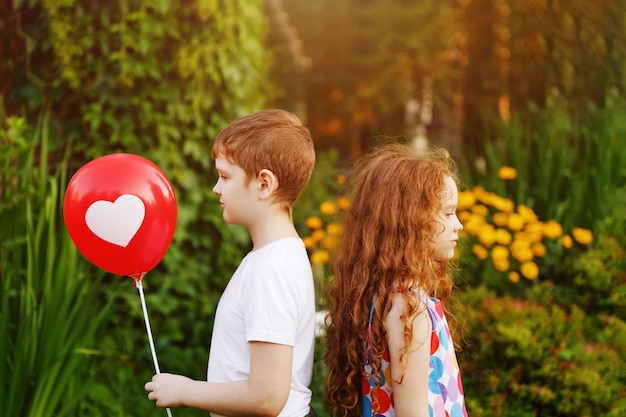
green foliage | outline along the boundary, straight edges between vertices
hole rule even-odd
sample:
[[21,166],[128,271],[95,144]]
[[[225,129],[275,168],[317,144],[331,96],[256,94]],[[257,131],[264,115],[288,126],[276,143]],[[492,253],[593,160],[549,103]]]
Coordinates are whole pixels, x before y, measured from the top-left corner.
[[[554,219],[562,224],[565,234],[577,227],[593,229],[593,242],[588,245],[577,244],[575,233],[572,249],[563,248],[559,240],[546,245],[547,253],[538,263],[542,271],[539,279],[524,287],[497,278],[497,272],[480,264],[464,265],[473,287],[464,286],[460,301],[467,307],[469,346],[459,355],[470,416],[620,416],[626,411],[625,335],[624,294],[626,217],[623,185],[626,178],[624,138],[626,131],[621,115],[625,100],[617,96],[602,109],[591,107],[584,117],[574,118],[556,98],[547,107],[503,125],[494,142],[485,142],[486,170],[482,171],[475,166],[462,166],[464,180],[472,186],[478,185],[534,210],[541,219]],[[508,181],[498,177],[495,172],[503,165],[515,168],[518,177]]]
[[[294,206],[294,221],[299,234],[303,239],[311,260],[316,292],[316,306],[318,310],[324,310],[328,303],[328,278],[330,255],[339,234],[331,232],[334,224],[336,227],[339,208],[336,202],[340,192],[340,183],[336,180],[342,176],[338,167],[339,154],[336,149],[331,149],[325,152],[318,152],[315,170],[309,183]],[[312,228],[308,220],[313,217],[319,221],[319,227]],[[323,258],[320,263],[316,259],[320,254],[320,252],[324,252]],[[336,212],[332,214],[323,212],[322,208]],[[323,224],[327,225],[325,230],[321,229]]]
[[309,229],[306,225],[306,220],[309,216],[316,215],[321,215],[320,208],[320,204],[325,201],[332,201],[337,197],[339,185],[336,179],[340,172],[339,164],[339,154],[337,149],[332,148],[322,152],[317,152],[315,169],[308,184],[295,204],[293,213],[294,221],[300,235],[305,236],[309,233]]
[[606,204],[607,217],[597,220],[595,239],[591,246],[563,259],[563,263],[540,283],[523,291],[510,290],[502,297],[483,286],[462,289],[460,302],[467,307],[468,345],[459,355],[460,366],[463,371],[469,414],[477,416],[621,416],[626,410],[626,314],[626,284],[624,280],[626,269],[626,229],[625,190],[614,189]]
[[[528,118],[514,118],[509,124],[502,123],[498,131],[491,134],[484,148],[486,166],[484,170],[476,162],[476,154],[466,154],[463,166],[463,178],[470,186],[481,185],[493,192],[530,207],[544,220],[554,219],[563,225],[564,230],[570,231],[574,227],[584,227],[594,230],[596,220],[607,215],[606,206],[614,190],[623,185],[626,180],[626,124],[622,116],[626,105],[626,97],[614,96],[603,108],[591,107],[586,115],[577,119],[567,111],[562,98],[552,96],[545,109],[535,109]],[[496,172],[503,165],[515,168],[519,175],[515,181],[505,182],[497,177]]]
[[[49,109],[48,123],[51,158],[63,144],[71,144],[68,171],[70,175],[89,160],[113,152],[137,153],[155,162],[169,177],[176,193],[179,210],[177,229],[171,247],[160,265],[143,279],[161,370],[182,373],[198,379],[204,378],[213,316],[217,301],[230,275],[249,246],[249,238],[243,228],[226,226],[212,189],[217,177],[212,166],[211,147],[214,136],[236,117],[265,107],[269,85],[265,77],[270,60],[263,43],[267,28],[262,1],[212,1],[176,2],[171,0],[98,2],[87,0],[51,1],[18,1],[8,10],[2,50],[12,51],[0,66],[4,108],[7,114],[24,114],[29,121],[35,120],[43,105]],[[106,323],[106,336],[96,339],[101,352],[89,373],[95,381],[81,405],[80,413],[95,416],[155,413],[155,405],[147,399],[142,385],[154,374],[137,292],[129,279],[106,275],[94,288],[99,297],[93,304],[102,306],[109,299],[113,306]],[[192,409],[177,414],[194,415]],[[102,274],[93,267],[91,273]]]
[[505,297],[498,298],[483,288],[468,290],[462,294],[462,303],[473,307],[468,310],[469,344],[458,356],[462,371],[469,415],[476,416],[598,416],[617,416],[623,414],[626,395],[624,387],[626,380],[623,334],[625,323],[616,317],[608,317],[601,332],[582,309],[572,304],[562,304],[550,284],[542,284],[536,288],[528,299]]
[[[174,185],[179,205],[178,228],[171,247],[161,264],[143,279],[161,370],[203,379],[214,311],[220,293],[249,243],[245,230],[225,225],[212,190],[215,179],[210,153],[212,138],[235,117],[265,106],[275,94],[268,80],[269,54],[263,39],[267,30],[261,1],[227,0],[183,2],[169,0],[98,2],[87,0],[22,0],[3,8],[0,78],[4,111],[9,115],[24,115],[26,119],[6,117],[1,133],[0,264],[2,290],[0,309],[0,378],[5,388],[0,394],[0,408],[8,415],[151,415],[161,411],[146,396],[142,385],[154,374],[138,297],[129,279],[102,274],[77,253],[60,223],[60,204],[68,176],[88,160],[111,152],[132,152],[150,158],[164,170]],[[626,406],[623,368],[626,345],[624,266],[624,216],[608,200],[625,181],[624,98],[614,93],[623,81],[623,41],[613,36],[624,13],[610,1],[605,9],[575,1],[571,8],[554,8],[527,22],[516,10],[527,8],[524,2],[510,3],[514,13],[494,12],[498,2],[370,2],[370,7],[348,0],[290,3],[314,66],[307,86],[292,84],[309,91],[309,118],[316,141],[350,139],[350,149],[357,149],[375,133],[404,127],[404,102],[418,95],[429,76],[434,84],[434,106],[449,105],[451,94],[462,94],[466,109],[464,130],[487,140],[485,173],[468,164],[462,178],[532,208],[542,220],[557,219],[567,231],[577,225],[594,229],[595,243],[588,249],[554,263],[551,281],[523,293],[527,298],[497,297],[481,289],[464,289],[462,300],[469,310],[472,346],[460,356],[471,416],[622,415]],[[307,235],[306,217],[320,212],[320,203],[333,199],[336,155],[320,156],[314,177],[294,211],[300,234]],[[510,92],[514,119],[497,132],[484,137],[471,118]],[[492,51],[501,51],[482,35],[494,32],[494,25],[510,29],[512,61],[495,60]],[[323,370],[317,345],[313,405],[323,417]],[[525,60],[526,45],[549,45],[549,59]],[[504,164],[518,169],[518,181],[505,183],[496,178],[495,169]],[[466,90],[439,88],[449,80],[459,81],[453,66],[464,71]],[[500,85],[500,70],[511,64],[512,76],[525,82]],[[36,153],[28,125],[37,123],[43,139]],[[535,64],[548,65],[557,62],[551,71],[529,74]],[[545,97],[555,80],[564,97]],[[207,414],[183,408],[174,412],[177,417]],[[574,42],[558,42],[552,31],[574,36]],[[547,103],[545,109],[527,108],[528,100]],[[468,23],[471,46],[483,47],[489,56],[467,47]],[[559,25],[542,24],[551,13],[558,18]],[[573,53],[577,50],[590,51],[601,61]],[[276,67],[274,81],[289,76]],[[572,70],[585,63],[585,77]],[[452,123],[444,116],[434,122]]]
[[615,201],[609,216],[598,221],[598,237],[592,248],[586,251],[571,261],[566,267],[570,267],[573,280],[563,283],[563,291],[567,291],[565,298],[583,307],[586,311],[595,315],[600,322],[607,316],[615,316],[626,322],[626,188],[614,191]]
[[327,374],[327,369],[323,361],[324,349],[323,343],[321,339],[317,337],[316,341],[314,361],[313,374],[312,381],[310,387],[312,391],[312,395],[311,406],[319,417],[326,417],[330,416],[330,410],[325,401],[325,385]]
[[[73,143],[70,171],[75,170],[90,159],[113,152],[132,152],[146,157],[161,167],[172,181],[179,204],[178,226],[172,247],[162,266],[168,270],[184,270],[188,279],[197,280],[213,275],[218,285],[222,285],[246,240],[245,233],[225,227],[212,189],[216,176],[212,167],[210,151],[212,140],[218,132],[236,117],[264,106],[265,79],[268,57],[262,46],[267,27],[260,2],[222,1],[204,1],[181,4],[169,0],[145,2],[127,1],[101,3],[84,0],[19,2],[13,11],[16,28],[14,70],[23,64],[25,71],[10,71],[10,99],[4,100],[8,114],[23,112],[30,118],[36,116],[42,103],[49,104],[52,136],[57,142],[68,140]],[[21,49],[20,34],[28,39],[28,48]],[[20,20],[19,14],[34,17]]]
[[99,350],[96,341],[102,336],[104,319],[109,311],[110,304],[99,300],[96,288],[102,275],[89,273],[86,261],[80,256],[64,228],[62,220],[63,191],[67,172],[67,154],[53,162],[55,167],[48,168],[48,140],[45,117],[34,132],[22,118],[9,117],[0,131],[0,275],[1,292],[0,301],[0,382],[0,407],[5,415],[42,417],[75,415],[88,388],[88,370]]

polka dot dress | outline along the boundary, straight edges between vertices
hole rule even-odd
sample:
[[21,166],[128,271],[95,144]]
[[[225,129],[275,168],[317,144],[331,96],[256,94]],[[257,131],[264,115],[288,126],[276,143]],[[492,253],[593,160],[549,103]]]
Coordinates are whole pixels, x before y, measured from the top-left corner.
[[[430,417],[467,417],[461,376],[447,322],[440,301],[434,298],[428,298],[427,308],[432,324],[429,379],[428,405]],[[391,372],[389,352],[387,350],[383,356],[381,365],[382,373],[380,387],[376,388],[378,376],[371,375],[372,369],[366,354],[362,384],[362,417],[395,417],[394,402],[391,381]],[[374,305],[373,303],[370,313],[370,326],[371,326]],[[371,327],[368,328],[368,340],[371,336]]]

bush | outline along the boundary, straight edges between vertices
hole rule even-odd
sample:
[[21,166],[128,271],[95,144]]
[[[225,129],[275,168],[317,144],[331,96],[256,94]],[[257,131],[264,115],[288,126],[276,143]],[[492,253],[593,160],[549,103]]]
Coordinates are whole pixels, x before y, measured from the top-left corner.
[[591,248],[565,263],[564,267],[570,269],[571,278],[567,281],[558,282],[565,293],[563,297],[571,302],[579,305],[589,314],[596,315],[602,321],[604,316],[615,316],[622,320],[626,321],[626,189],[616,190],[612,198],[613,204],[607,201],[607,207],[611,214],[605,218],[598,221],[598,235],[597,240]]
[[468,412],[472,416],[506,417],[519,416],[617,416],[626,411],[626,376],[623,343],[616,340],[624,331],[626,324],[615,317],[607,318],[600,335],[596,327],[587,325],[589,318],[583,310],[574,305],[563,305],[556,298],[552,284],[544,283],[534,288],[530,299],[510,297],[497,297],[483,287],[463,292],[462,302],[472,307],[468,310],[469,346],[458,355],[463,376]]

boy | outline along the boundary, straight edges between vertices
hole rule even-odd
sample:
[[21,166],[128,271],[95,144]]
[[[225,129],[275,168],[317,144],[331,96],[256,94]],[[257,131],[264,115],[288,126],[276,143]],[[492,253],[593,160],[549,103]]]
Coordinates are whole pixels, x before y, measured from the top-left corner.
[[223,293],[217,308],[206,381],[195,381],[180,375],[158,374],[144,386],[159,407],[176,407],[187,406],[210,411],[213,416],[257,415],[262,416],[303,417],[314,414],[309,405],[311,396],[309,388],[313,363],[315,310],[313,280],[310,265],[304,245],[293,224],[292,207],[310,178],[315,162],[314,146],[309,132],[295,115],[282,110],[268,109],[237,119],[217,136],[212,151],[219,177],[213,191],[218,196],[226,223],[244,225],[249,231],[253,245],[252,250],[243,259]]

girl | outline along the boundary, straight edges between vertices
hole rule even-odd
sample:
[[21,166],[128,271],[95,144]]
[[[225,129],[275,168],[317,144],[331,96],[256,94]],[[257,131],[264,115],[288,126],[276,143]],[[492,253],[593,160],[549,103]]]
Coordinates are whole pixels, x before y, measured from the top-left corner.
[[384,146],[359,165],[351,206],[346,213],[344,234],[335,260],[335,280],[331,288],[331,307],[327,322],[327,348],[325,360],[329,372],[326,385],[328,402],[333,407],[333,415],[341,417],[358,417],[360,408],[362,417],[383,416],[410,417],[467,417],[461,380],[446,315],[456,324],[448,309],[453,283],[448,270],[462,226],[455,213],[458,201],[457,178],[447,151],[434,153],[427,157],[414,156],[406,145]]

